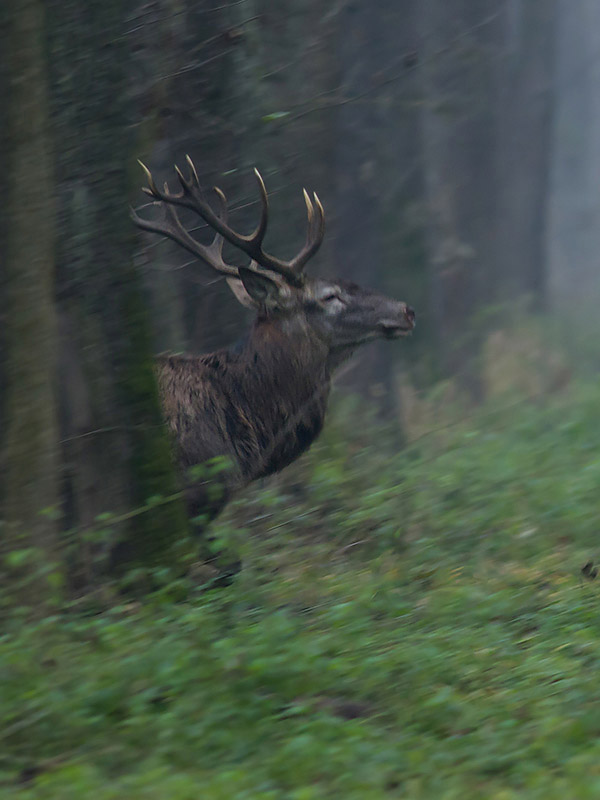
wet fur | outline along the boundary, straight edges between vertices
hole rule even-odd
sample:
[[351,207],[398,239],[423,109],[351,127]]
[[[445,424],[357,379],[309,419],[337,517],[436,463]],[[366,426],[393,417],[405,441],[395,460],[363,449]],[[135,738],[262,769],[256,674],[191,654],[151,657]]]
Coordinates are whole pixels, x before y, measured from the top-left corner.
[[202,514],[213,516],[222,508],[234,490],[256,479],[277,472],[292,462],[311,445],[322,429],[330,387],[330,371],[327,348],[305,327],[283,325],[265,317],[256,321],[246,341],[239,346],[202,356],[173,355],[159,357],[157,364],[158,379],[165,419],[172,433],[181,470],[185,474],[190,468],[220,456],[227,457],[230,467],[218,476],[218,485],[201,480],[187,481],[187,494],[191,516]]

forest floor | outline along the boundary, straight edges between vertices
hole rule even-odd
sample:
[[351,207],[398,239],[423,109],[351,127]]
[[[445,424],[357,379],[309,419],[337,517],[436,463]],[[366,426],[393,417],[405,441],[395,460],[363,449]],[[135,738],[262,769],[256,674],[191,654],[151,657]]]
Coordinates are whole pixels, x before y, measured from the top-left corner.
[[509,397],[394,450],[390,432],[357,425],[358,408],[339,412],[312,451],[268,488],[255,487],[234,503],[214,528],[218,540],[241,553],[245,567],[230,586],[209,591],[168,587],[143,603],[128,602],[86,616],[71,609],[25,625],[16,611],[0,637],[0,797],[29,799],[160,800],[350,800],[404,798],[412,800],[600,798],[600,580],[586,563],[600,557],[600,384],[571,385],[548,399],[524,402]]

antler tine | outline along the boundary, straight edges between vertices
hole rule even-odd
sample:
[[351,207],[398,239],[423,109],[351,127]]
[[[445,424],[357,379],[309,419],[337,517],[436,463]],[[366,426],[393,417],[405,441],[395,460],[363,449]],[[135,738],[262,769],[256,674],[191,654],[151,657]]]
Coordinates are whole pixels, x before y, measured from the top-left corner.
[[143,187],[142,191],[152,196],[157,197],[161,194],[156,186],[151,172],[145,164],[139,159],[137,159],[138,163],[142,168],[146,176],[149,186],[150,187]]
[[188,205],[183,201],[183,194],[176,195],[171,193],[166,182],[165,181],[163,190],[160,190],[155,183],[154,178],[151,172],[148,168],[139,158],[138,161],[144,172],[148,181],[148,187],[142,187],[143,192],[157,201],[160,201],[165,203],[174,203],[182,205]]
[[[191,180],[186,179],[177,164],[174,164],[174,169],[181,185],[183,189],[184,194],[191,193],[191,188],[196,185],[192,182],[193,180],[193,175]],[[200,188],[198,184],[198,189]]]
[[218,187],[214,185],[213,190],[216,194],[219,200],[220,209],[219,210],[219,217],[226,225],[228,221],[228,208],[226,196],[222,190]]
[[324,209],[316,192],[313,192],[313,196],[314,206],[305,188],[303,194],[307,209],[307,231],[305,244],[301,251],[289,262],[292,269],[297,272],[300,273],[309,259],[313,257],[320,247],[324,238],[325,228]]
[[194,164],[189,154],[186,154],[186,160],[189,166],[196,186],[200,189],[200,184],[197,172]]
[[[219,199],[220,203],[220,212],[219,216],[224,223],[228,223],[228,209],[226,196],[222,190],[216,186],[212,186]],[[217,234],[214,239],[211,245],[211,248],[218,248],[218,253],[221,254],[224,242],[224,238],[221,234]],[[262,267],[253,259],[250,264],[248,264],[246,268],[252,271],[261,271]],[[239,272],[237,276],[239,278]]]
[[[211,244],[208,249],[215,257],[219,259],[220,263],[225,264],[222,254],[224,242],[224,238],[221,234],[217,232]],[[226,224],[228,221],[228,209],[226,197],[223,191],[218,187],[213,187],[219,201],[219,218]],[[198,178],[192,163],[192,169],[196,179]],[[237,277],[239,274],[237,268],[234,268],[234,272]]]
[[257,168],[254,168],[254,173],[258,183],[261,197],[261,216],[258,224],[251,237],[260,248],[267,230],[268,218],[268,196],[263,178]]
[[314,208],[307,191],[303,187],[303,196],[307,209],[308,229],[307,233],[310,233],[312,231],[314,216]]

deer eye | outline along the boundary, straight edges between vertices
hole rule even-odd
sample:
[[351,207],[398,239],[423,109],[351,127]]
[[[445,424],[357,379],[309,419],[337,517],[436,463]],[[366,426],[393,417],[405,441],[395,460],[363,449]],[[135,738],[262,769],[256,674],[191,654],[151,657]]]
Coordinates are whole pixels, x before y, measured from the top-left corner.
[[337,300],[341,302],[343,302],[342,301],[338,294],[334,293],[331,293],[321,298],[321,302],[326,303],[333,302],[331,301]]

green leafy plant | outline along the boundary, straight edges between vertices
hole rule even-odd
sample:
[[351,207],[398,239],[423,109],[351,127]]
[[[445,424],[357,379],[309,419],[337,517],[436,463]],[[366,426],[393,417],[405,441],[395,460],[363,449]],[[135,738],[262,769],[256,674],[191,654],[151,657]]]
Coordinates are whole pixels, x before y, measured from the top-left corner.
[[[435,432],[394,453],[379,430],[355,430],[341,403],[322,439],[305,458],[269,486],[249,489],[213,526],[213,536],[239,554],[244,567],[229,587],[207,590],[206,581],[187,576],[163,575],[161,586],[141,603],[114,597],[88,616],[77,603],[31,623],[16,608],[6,612],[0,647],[0,784],[5,798],[197,798],[324,798],[533,798],[595,797],[600,789],[597,680],[600,651],[597,580],[581,566],[597,559],[598,488],[600,476],[599,384],[573,385],[569,391],[535,404],[513,397],[468,414],[463,422],[440,420]],[[10,557],[20,569],[31,557],[18,551]]]

